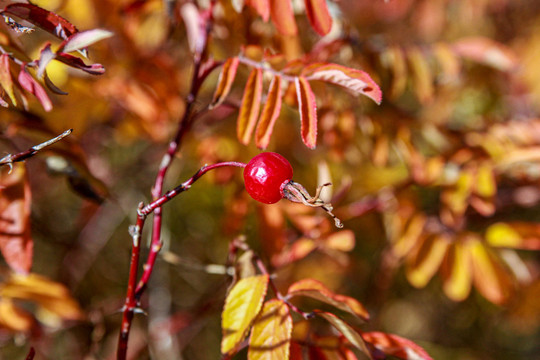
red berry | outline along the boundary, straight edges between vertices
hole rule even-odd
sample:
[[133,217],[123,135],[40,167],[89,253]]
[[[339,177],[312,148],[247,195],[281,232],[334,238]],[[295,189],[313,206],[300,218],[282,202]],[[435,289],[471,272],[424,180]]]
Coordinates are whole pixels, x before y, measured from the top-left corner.
[[270,204],[275,203],[283,197],[282,189],[292,178],[293,174],[293,170],[291,165],[284,157],[279,154],[271,152],[266,152],[258,155],[251,159],[244,170],[244,178],[246,190],[252,198],[263,203]]

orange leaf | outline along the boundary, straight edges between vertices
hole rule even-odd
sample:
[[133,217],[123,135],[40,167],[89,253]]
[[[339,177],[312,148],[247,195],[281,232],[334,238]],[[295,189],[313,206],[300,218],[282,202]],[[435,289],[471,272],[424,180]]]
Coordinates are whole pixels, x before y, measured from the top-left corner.
[[510,278],[500,262],[488,251],[480,239],[475,239],[470,241],[469,248],[471,255],[471,259],[474,277],[473,278],[476,289],[488,300],[496,304],[502,304],[507,300],[511,290],[511,283]]
[[363,339],[367,342],[372,344],[376,348],[383,352],[384,354],[397,357],[401,359],[412,360],[433,360],[422,347],[409,340],[396,335],[379,332],[367,332],[362,334]]
[[450,244],[450,240],[444,235],[438,235],[425,237],[415,252],[408,260],[408,265],[406,275],[409,282],[414,286],[418,288],[422,288],[427,285],[427,284],[439,268]]
[[263,19],[265,22],[268,21],[270,13],[270,4],[271,0],[248,0],[247,5],[251,6]]
[[461,56],[485,65],[487,65],[502,71],[508,71],[513,69],[518,65],[517,57],[511,49],[506,46],[484,37],[467,37],[459,40],[453,43],[452,48],[457,54]]
[[320,311],[316,311],[317,315],[322,317],[332,324],[335,328],[341,332],[353,346],[364,352],[364,353],[369,359],[373,359],[372,358],[371,354],[364,341],[360,334],[344,321],[333,314],[325,312]]
[[455,301],[461,301],[467,298],[470,292],[472,280],[472,271],[470,258],[470,254],[464,241],[461,239],[452,244],[449,248],[447,252],[441,268],[441,272],[443,279],[443,289],[446,295],[451,299]]
[[369,314],[362,304],[355,299],[347,296],[333,293],[319,281],[312,279],[303,279],[291,285],[288,290],[288,296],[305,296],[313,298],[336,307],[341,310],[348,312],[362,319],[367,320],[369,319]]
[[223,354],[234,353],[238,346],[245,337],[253,321],[258,314],[262,306],[267,289],[269,279],[268,275],[260,275],[246,278],[239,280],[232,288],[227,296],[222,316],[222,325],[223,337],[221,343],[221,351]]
[[280,113],[282,102],[282,86],[281,88],[282,81],[280,76],[275,76],[272,80],[269,89],[266,102],[257,126],[255,140],[257,147],[264,150],[268,145],[272,134],[274,125]]
[[34,322],[34,320],[30,314],[16,306],[11,299],[3,298],[0,301],[0,328],[6,328],[11,331],[18,332],[24,332],[30,330]]
[[276,267],[281,267],[285,265],[302,259],[308,255],[316,249],[317,249],[317,244],[313,239],[303,237],[298,239],[289,247],[278,253],[272,257],[272,264]]
[[305,7],[307,15],[311,25],[315,30],[318,33],[322,36],[326,35],[331,30],[332,24],[332,19],[329,13],[327,5],[325,0],[305,0]]
[[60,318],[66,320],[79,320],[83,318],[83,315],[78,304],[72,297],[68,289],[63,285],[53,281],[43,276],[35,274],[21,275],[23,274],[12,274],[6,283],[2,284],[0,288],[0,297],[10,298],[35,302],[39,307],[48,311]]
[[378,104],[380,104],[382,99],[382,93],[379,87],[366,72],[350,68],[336,64],[322,63],[309,65],[303,72],[308,80],[319,80],[342,86],[356,93],[362,94],[372,99]]
[[289,35],[291,36],[296,35],[298,31],[295,20],[292,5],[290,0],[270,0],[270,14],[272,21],[276,27],[279,32],[283,35]]
[[396,256],[400,258],[406,256],[417,243],[422,235],[426,221],[426,215],[422,213],[418,213],[413,216],[405,227],[397,240],[393,245],[393,252]]
[[306,78],[302,77],[296,77],[295,82],[301,122],[301,133],[304,144],[311,149],[316,148],[317,136],[317,110],[315,96]]
[[28,273],[32,265],[33,249],[33,244],[30,232],[30,209],[31,195],[24,163],[15,163],[10,174],[8,166],[2,168],[0,178],[0,250],[8,265],[15,271],[21,273]]
[[289,359],[289,348],[293,324],[291,315],[290,315],[288,306],[281,300],[274,299],[265,303],[263,308],[253,325],[249,343],[248,360],[285,360]]
[[219,77],[217,86],[213,98],[210,108],[213,108],[218,106],[222,103],[229,93],[235,78],[239,62],[238,56],[232,58],[228,58],[222,66],[222,70]]
[[245,88],[239,115],[237,122],[237,136],[240,142],[245,145],[249,144],[257,119],[259,112],[262,90],[262,70],[258,68],[252,70],[248,78]]
[[353,250],[355,243],[355,236],[353,231],[349,230],[344,230],[333,233],[326,238],[324,245],[327,248],[347,252]]

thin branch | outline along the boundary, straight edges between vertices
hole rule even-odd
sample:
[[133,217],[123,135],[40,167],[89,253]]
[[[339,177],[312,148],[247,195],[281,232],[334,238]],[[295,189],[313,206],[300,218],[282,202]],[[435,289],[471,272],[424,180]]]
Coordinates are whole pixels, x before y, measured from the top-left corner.
[[259,62],[245,57],[241,55],[238,56],[239,62],[240,62],[251,67],[260,69],[264,71],[268,72],[274,75],[275,76],[280,76],[281,78],[290,82],[294,82],[296,77],[284,73],[284,72],[273,69],[272,67],[267,64],[263,62]]
[[10,154],[0,159],[0,166],[7,165],[11,168],[13,163],[23,161],[39,152],[44,148],[53,144],[61,140],[66,137],[72,133],[73,129],[68,129],[61,134],[55,137],[40,144],[34,146],[22,152],[15,154]]

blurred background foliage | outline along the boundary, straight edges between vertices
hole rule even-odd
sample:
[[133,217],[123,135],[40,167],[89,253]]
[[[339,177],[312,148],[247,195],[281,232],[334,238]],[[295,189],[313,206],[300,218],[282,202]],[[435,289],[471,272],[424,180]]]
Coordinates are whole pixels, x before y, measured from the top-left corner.
[[[257,45],[291,60],[298,58],[341,64],[368,72],[383,90],[382,106],[350,95],[343,89],[313,83],[319,114],[318,148],[309,151],[300,141],[299,116],[294,106],[283,107],[268,149],[282,154],[294,165],[294,179],[311,189],[328,180],[333,181],[332,195],[336,214],[344,220],[346,230],[336,230],[324,214],[281,202],[275,205],[258,205],[245,194],[239,169],[222,169],[206,175],[187,192],[164,206],[163,249],[142,304],[150,316],[137,315],[129,347],[137,359],[216,359],[219,355],[221,309],[229,279],[223,273],[230,240],[241,235],[277,273],[276,283],[284,289],[295,280],[315,277],[334,291],[355,297],[366,305],[373,319],[361,328],[395,333],[420,343],[435,359],[533,359],[540,351],[539,211],[540,207],[540,3],[533,0],[450,0],[328,1],[334,22],[332,31],[322,39],[309,26],[300,1],[294,1],[299,36],[283,36],[248,7],[238,14],[228,0],[219,0],[209,53],[219,61],[238,54],[244,45]],[[54,108],[48,114],[32,99],[29,112],[2,108],[1,122],[4,152],[23,150],[71,127],[75,134],[26,162],[32,197],[31,227],[35,253],[32,271],[65,284],[80,305],[84,320],[74,316],[66,324],[37,311],[32,312],[42,324],[38,332],[0,330],[2,359],[24,359],[29,342],[36,346],[39,359],[107,359],[114,355],[127,279],[131,239],[126,229],[134,222],[139,201],[148,201],[159,163],[184,111],[193,63],[181,14],[183,1],[42,0],[32,2],[61,15],[82,29],[106,28],[116,35],[89,48],[91,60],[105,65],[106,74],[92,78],[54,61],[46,68],[52,81],[70,95],[52,95]],[[221,161],[247,161],[260,150],[239,144],[235,131],[237,111],[249,69],[242,65],[226,105],[200,113],[167,177],[165,188],[172,188],[192,175],[200,166]],[[33,59],[49,36],[37,30],[31,34],[16,34],[4,25],[1,35],[13,37]],[[202,89],[195,108],[203,110],[212,99],[219,71],[214,72]]]

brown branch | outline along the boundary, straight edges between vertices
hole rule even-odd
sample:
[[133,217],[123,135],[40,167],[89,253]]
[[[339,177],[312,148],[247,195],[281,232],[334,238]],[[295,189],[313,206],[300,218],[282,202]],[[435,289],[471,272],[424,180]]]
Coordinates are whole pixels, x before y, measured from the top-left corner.
[[61,134],[55,137],[40,144],[34,146],[22,152],[15,154],[10,154],[0,159],[0,166],[7,165],[11,168],[13,163],[23,161],[31,157],[40,151],[44,148],[53,144],[61,140],[72,133],[73,129],[68,129]]

